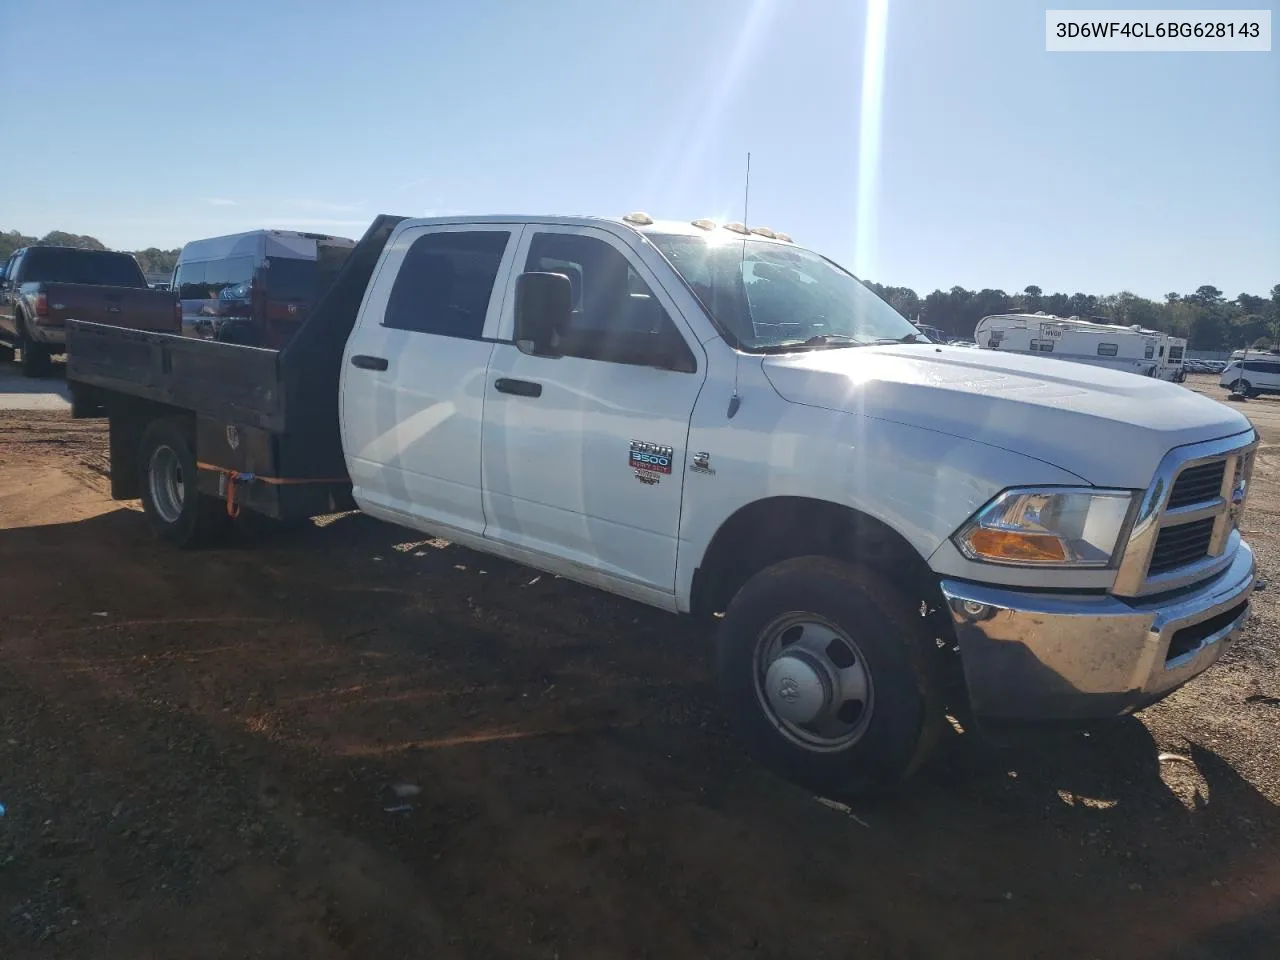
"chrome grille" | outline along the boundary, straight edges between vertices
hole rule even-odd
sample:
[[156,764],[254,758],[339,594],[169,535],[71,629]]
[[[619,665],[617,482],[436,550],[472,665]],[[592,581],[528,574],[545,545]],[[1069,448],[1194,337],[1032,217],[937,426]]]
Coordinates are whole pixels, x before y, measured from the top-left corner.
[[1167,506],[1170,510],[1192,504],[1210,501],[1222,494],[1222,484],[1227,462],[1224,459],[1187,468],[1178,477],[1173,487]]
[[1191,523],[1162,528],[1159,532],[1148,568],[1149,575],[1158,575],[1204,558],[1208,555],[1216,518],[1208,517]]
[[1176,448],[1164,458],[1150,487],[1144,492],[1112,589],[1116,595],[1136,597],[1174,589],[1214,576],[1229,564],[1239,539],[1236,528],[1244,501],[1234,502],[1233,493],[1246,491],[1253,465],[1253,453],[1259,440],[1252,429],[1247,434]]

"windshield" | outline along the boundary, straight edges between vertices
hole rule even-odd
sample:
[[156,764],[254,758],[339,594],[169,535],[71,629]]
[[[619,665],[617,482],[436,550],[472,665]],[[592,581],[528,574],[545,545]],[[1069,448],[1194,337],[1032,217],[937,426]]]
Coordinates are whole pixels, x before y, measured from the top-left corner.
[[856,345],[887,341],[928,342],[907,320],[851,275],[815,253],[781,243],[752,240],[724,240],[715,234],[707,236],[652,234],[647,235],[697,295],[716,323],[744,349],[758,351]]

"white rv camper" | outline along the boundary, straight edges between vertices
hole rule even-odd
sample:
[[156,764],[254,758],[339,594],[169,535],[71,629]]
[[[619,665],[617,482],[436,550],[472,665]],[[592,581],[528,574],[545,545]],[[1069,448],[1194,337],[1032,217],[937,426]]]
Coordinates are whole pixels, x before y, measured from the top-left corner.
[[1183,362],[1187,340],[1136,325],[1130,326],[1104,323],[1073,317],[1065,318],[1039,313],[985,316],[976,326],[974,339],[980,348],[1011,352],[1044,354],[1055,358],[1098,365],[1177,382],[1185,379]]

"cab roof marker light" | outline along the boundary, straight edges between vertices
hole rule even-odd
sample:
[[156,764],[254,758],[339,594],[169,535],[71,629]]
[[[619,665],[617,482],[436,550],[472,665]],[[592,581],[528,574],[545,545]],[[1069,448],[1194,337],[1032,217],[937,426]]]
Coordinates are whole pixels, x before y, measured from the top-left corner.
[[788,234],[780,232],[775,232],[775,239],[785,242],[790,243],[794,242],[791,236]]
[[638,225],[650,225],[654,223],[653,218],[646,213],[641,211],[634,211],[624,216],[622,221]]
[[739,222],[731,222],[723,225],[724,229],[744,235],[744,236],[749,234],[747,227],[743,224]]
[[716,222],[707,218],[701,218],[690,221],[692,225],[705,230],[712,230],[716,228]]
[[750,233],[772,239],[776,238],[775,232],[766,226],[750,228]]

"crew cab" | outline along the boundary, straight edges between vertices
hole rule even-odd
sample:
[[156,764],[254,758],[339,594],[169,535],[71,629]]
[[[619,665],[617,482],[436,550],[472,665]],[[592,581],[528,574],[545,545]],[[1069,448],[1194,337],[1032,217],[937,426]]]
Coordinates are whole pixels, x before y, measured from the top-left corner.
[[181,327],[175,295],[150,289],[138,262],[128,253],[53,246],[36,246],[17,250],[10,256],[0,281],[0,349],[8,360],[18,350],[23,374],[40,377],[49,371],[51,356],[65,352],[66,323],[71,319],[161,331],[175,331]]
[[1211,666],[1244,625],[1256,576],[1253,554],[1238,532],[1258,436],[1240,413],[1172,384],[1119,371],[931,343],[847,271],[771,230],[705,221],[659,222],[638,213],[619,219],[560,217],[378,218],[296,336],[280,351],[73,322],[69,373],[80,416],[109,416],[113,497],[140,498],[154,531],[177,547],[215,541],[241,509],[287,519],[357,507],[369,514],[716,626],[715,670],[729,715],[753,753],[779,774],[829,795],[881,788],[905,778],[926,756],[946,714],[1015,720],[1081,720],[1128,714],[1162,697]]

